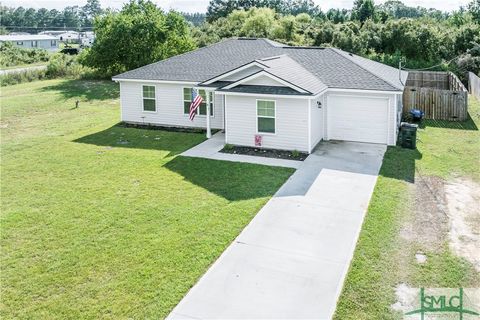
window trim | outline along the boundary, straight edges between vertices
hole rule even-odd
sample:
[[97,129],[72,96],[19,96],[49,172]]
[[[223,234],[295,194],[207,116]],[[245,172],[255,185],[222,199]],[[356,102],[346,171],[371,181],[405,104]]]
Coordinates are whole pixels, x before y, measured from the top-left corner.
[[20,45],[23,46],[24,44],[24,42],[22,41],[16,41],[16,45]]
[[57,40],[51,40],[51,44],[50,42],[51,47],[56,47],[57,45]]
[[32,40],[31,43],[31,47],[34,48],[38,48],[38,40]]
[[[151,85],[145,84],[141,86],[142,98],[142,112],[145,113],[157,113],[157,106],[156,101],[157,99],[156,94],[157,90],[156,89],[156,85]],[[144,109],[144,99],[153,100],[154,100],[155,110],[153,111]],[[146,87],[154,87],[154,98],[149,98],[144,97],[144,93],[143,88]]]
[[[276,100],[262,99],[256,99],[255,107],[256,113],[256,131],[255,129],[256,134],[261,135],[269,135],[273,136],[277,135],[277,123]],[[258,110],[258,102],[261,101],[272,102],[274,103],[274,107],[275,117],[261,116],[259,117],[265,118],[274,119],[274,122],[275,130],[273,133],[269,132],[262,132],[258,130],[258,117],[259,119]]]
[[[202,90],[207,94],[207,93],[211,93],[212,94],[212,98],[210,102],[211,106],[211,113],[210,118],[214,118],[215,116],[215,102],[214,104],[215,97],[214,90],[208,91],[204,89],[197,89],[200,92]],[[182,86],[182,91],[181,89],[182,95],[182,105],[183,115],[188,117],[190,113],[185,113],[185,102],[187,102],[187,101],[191,103],[191,94],[190,96],[190,100],[185,100],[184,94],[184,90],[187,89],[192,89],[192,91],[194,87],[184,86]],[[206,118],[206,115],[202,115],[199,113],[200,109],[200,105],[197,110],[197,112],[196,117],[205,118]],[[204,101],[206,105],[206,100],[204,100]]]

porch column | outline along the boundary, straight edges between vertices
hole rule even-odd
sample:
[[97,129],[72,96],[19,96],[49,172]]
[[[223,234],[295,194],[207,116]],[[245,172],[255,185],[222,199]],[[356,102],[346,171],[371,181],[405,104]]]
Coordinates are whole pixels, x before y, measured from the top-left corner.
[[210,118],[210,91],[205,91],[206,95],[206,135],[207,139],[210,139],[211,137]]

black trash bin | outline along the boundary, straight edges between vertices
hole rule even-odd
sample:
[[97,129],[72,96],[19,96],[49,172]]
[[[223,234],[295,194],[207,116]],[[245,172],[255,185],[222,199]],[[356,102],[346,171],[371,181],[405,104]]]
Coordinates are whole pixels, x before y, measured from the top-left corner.
[[400,145],[404,148],[416,149],[416,135],[418,127],[418,125],[417,124],[413,124],[402,122],[400,128],[400,132],[399,137],[400,141]]

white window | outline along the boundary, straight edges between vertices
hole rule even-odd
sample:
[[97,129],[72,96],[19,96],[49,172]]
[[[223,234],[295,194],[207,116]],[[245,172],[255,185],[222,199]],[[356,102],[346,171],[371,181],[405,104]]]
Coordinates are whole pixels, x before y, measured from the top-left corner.
[[266,133],[275,134],[276,129],[275,108],[275,101],[267,100],[257,100],[257,133]]
[[23,41],[17,41],[16,44],[18,45],[22,45],[23,47]]
[[143,88],[143,110],[149,112],[155,112],[156,110],[155,90],[155,86],[150,86],[144,85]]
[[[189,114],[191,102],[192,100],[192,88],[183,88],[184,104],[184,114]],[[198,91],[201,96],[203,100],[198,109],[197,110],[197,114],[205,116],[207,112],[206,111],[206,94],[205,90],[198,90]],[[214,105],[213,92],[209,92],[210,108],[210,116],[214,116]]]
[[38,47],[38,41],[34,40],[35,41],[31,41],[31,46],[34,47]]
[[55,47],[56,45],[56,40],[51,40],[51,47]]

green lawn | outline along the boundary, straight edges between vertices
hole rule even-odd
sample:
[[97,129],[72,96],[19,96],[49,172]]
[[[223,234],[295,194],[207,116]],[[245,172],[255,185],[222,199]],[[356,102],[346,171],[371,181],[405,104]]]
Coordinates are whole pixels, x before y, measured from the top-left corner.
[[[5,319],[17,318],[70,319],[125,318],[161,318],[165,316],[274,193],[292,173],[292,169],[182,157],[179,153],[203,141],[203,134],[184,133],[126,128],[116,125],[119,118],[118,86],[110,82],[47,80],[1,88],[1,291],[0,318]],[[74,108],[76,99],[80,101],[79,108]]]
[[[363,226],[352,263],[337,307],[335,319],[401,319],[401,314],[393,312],[390,307],[395,301],[395,286],[402,282],[412,287],[480,287],[480,276],[469,262],[454,255],[448,247],[447,239],[442,239],[435,250],[420,243],[405,241],[400,235],[401,228],[411,221],[415,211],[415,192],[420,182],[434,179],[447,182],[457,178],[466,178],[480,184],[480,134],[478,130],[480,126],[480,102],[470,96],[469,113],[472,118],[468,121],[457,123],[441,121],[426,121],[418,133],[418,150],[411,150],[394,147],[388,148]],[[421,265],[416,263],[414,255],[418,249],[428,256],[427,263]]]

